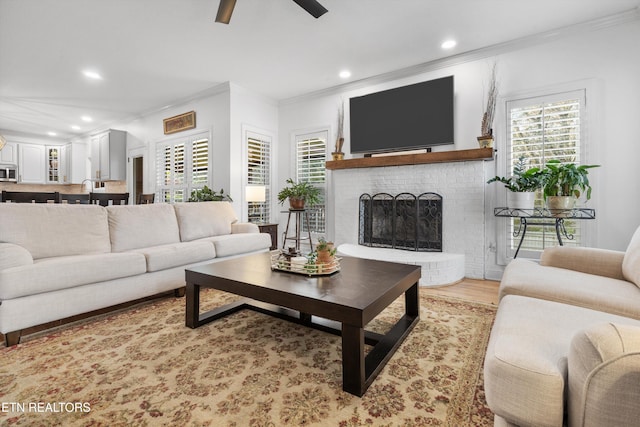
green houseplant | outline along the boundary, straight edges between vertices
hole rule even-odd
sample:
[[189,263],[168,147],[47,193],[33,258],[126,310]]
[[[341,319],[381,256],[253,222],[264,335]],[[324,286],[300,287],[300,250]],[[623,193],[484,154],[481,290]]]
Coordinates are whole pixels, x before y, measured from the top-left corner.
[[196,189],[192,191],[190,196],[188,200],[190,202],[213,201],[233,201],[230,195],[224,193],[222,188],[219,193],[211,189],[206,185],[201,189]]
[[599,165],[577,165],[571,162],[563,163],[555,159],[547,162],[544,170],[542,171],[544,184],[543,193],[549,209],[569,209],[573,208],[576,199],[584,194],[586,200],[590,200],[592,189],[588,177],[589,169],[601,166]]
[[288,185],[281,190],[278,194],[278,199],[280,204],[284,204],[285,200],[289,199],[291,209],[304,209],[305,204],[312,205],[319,203],[320,199],[320,189],[312,185],[308,182],[302,182],[296,183],[290,178],[285,181]]
[[338,250],[334,246],[333,242],[328,242],[323,238],[319,238],[318,243],[316,246],[315,251],[317,255],[317,263],[330,263]]
[[501,177],[497,176],[487,181],[487,183],[500,182],[509,190],[507,197],[507,204],[509,208],[524,209],[533,209],[535,200],[535,191],[542,186],[544,174],[540,169],[536,167],[526,169],[526,161],[525,157],[520,157],[515,164],[513,175],[509,177]]

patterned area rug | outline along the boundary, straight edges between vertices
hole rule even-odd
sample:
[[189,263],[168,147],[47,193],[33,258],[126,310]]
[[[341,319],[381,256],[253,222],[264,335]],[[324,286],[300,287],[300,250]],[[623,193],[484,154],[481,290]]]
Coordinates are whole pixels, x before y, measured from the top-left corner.
[[[341,341],[338,337],[248,310],[242,311],[194,330],[184,327],[184,298],[155,301],[12,347],[0,349],[0,425],[119,426],[292,426],[308,425],[329,426],[493,426],[493,415],[486,406],[482,385],[483,358],[496,308],[492,306],[441,297],[421,296],[421,320],[361,399],[341,390]],[[404,313],[404,301],[402,297],[376,318],[368,329],[385,331]],[[208,289],[201,294],[203,306],[213,307],[233,301],[235,296]]]

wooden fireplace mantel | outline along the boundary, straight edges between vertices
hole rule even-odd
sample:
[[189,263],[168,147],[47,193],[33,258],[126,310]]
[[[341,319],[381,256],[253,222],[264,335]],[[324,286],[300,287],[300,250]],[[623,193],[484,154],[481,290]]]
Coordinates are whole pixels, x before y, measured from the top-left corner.
[[331,161],[326,161],[326,169],[333,170],[341,169],[364,168],[421,164],[451,162],[482,160],[494,160],[494,152],[493,148],[478,148],[472,149],[414,154],[361,158]]

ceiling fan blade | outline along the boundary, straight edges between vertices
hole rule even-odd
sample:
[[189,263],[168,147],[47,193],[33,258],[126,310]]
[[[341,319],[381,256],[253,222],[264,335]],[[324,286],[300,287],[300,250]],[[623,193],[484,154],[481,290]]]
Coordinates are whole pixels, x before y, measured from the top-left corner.
[[217,14],[215,21],[220,23],[229,24],[236,2],[236,0],[220,0],[219,6]]
[[304,9],[310,14],[316,18],[318,18],[328,11],[328,10],[315,0],[292,0]]

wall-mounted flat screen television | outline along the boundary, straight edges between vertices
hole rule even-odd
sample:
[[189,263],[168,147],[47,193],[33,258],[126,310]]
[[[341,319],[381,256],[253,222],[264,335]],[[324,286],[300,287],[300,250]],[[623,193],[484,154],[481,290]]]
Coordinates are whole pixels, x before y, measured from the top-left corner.
[[435,145],[454,144],[454,80],[453,76],[446,77],[374,93],[362,96],[350,98],[350,143],[351,153],[375,153],[410,150],[430,147]]

